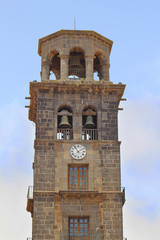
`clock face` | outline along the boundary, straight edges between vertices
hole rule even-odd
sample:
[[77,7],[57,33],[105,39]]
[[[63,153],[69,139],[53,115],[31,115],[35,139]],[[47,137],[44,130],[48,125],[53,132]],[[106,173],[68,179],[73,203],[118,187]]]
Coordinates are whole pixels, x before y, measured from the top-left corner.
[[70,150],[70,153],[73,158],[77,160],[82,159],[86,156],[86,151],[85,147],[79,144],[76,144],[72,146]]

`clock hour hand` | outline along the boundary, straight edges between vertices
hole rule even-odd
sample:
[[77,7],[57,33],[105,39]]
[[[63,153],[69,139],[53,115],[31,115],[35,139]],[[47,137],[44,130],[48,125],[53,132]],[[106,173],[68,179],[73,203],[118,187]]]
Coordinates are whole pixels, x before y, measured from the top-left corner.
[[79,152],[85,149],[83,148],[82,147],[79,151]]

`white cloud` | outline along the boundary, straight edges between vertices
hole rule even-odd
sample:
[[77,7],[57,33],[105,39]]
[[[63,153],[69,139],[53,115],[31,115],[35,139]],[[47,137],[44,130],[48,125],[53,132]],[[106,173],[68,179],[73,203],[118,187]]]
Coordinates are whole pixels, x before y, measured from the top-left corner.
[[13,102],[5,106],[0,109],[1,114],[0,123],[0,153],[1,151],[0,160],[0,188],[1,192],[0,203],[0,224],[1,228],[0,235],[0,239],[10,240],[11,239],[18,239],[16,240],[25,239],[29,236],[31,236],[31,220],[30,213],[26,213],[27,191],[28,185],[32,185],[32,170],[31,165],[33,161],[33,155],[34,151],[33,146],[34,128],[27,118],[28,111],[21,106],[17,102]]
[[156,157],[160,154],[160,146],[159,148],[160,136],[159,126],[160,120],[160,101],[159,103],[153,100],[153,98],[145,98],[147,99],[142,99],[129,101],[125,104],[124,108],[124,112],[120,113],[119,119],[120,141],[122,138],[122,153],[123,161],[127,162],[132,160],[136,161],[136,164],[139,164],[151,167],[150,166],[155,159],[151,158]]
[[34,151],[33,147],[34,141],[33,143],[34,137],[34,128],[32,124],[28,119],[28,110],[21,106],[17,102],[13,102],[5,106],[0,109],[1,114],[0,123],[0,150],[1,154],[0,161],[1,170],[0,171],[2,176],[4,174],[5,176],[12,175],[14,176],[16,172],[23,171],[25,172],[31,168],[31,164],[33,161],[33,157]]
[[160,166],[160,162],[159,158],[160,154],[160,133],[159,129],[160,117],[160,101],[153,96],[147,94],[146,98],[142,99],[130,100],[124,104],[124,111],[119,114],[119,124],[120,140],[122,140],[121,150],[122,154],[121,156],[122,166],[122,181],[125,187],[127,185],[126,194],[126,206],[124,206],[124,236],[131,240],[136,239],[149,240],[153,238],[159,240],[160,232],[159,226],[160,224],[160,206],[159,202],[160,194],[160,178],[159,174]]
[[27,191],[27,186],[29,181],[31,181],[32,180],[28,177],[23,176],[25,175],[18,175],[8,181],[7,181],[2,178],[0,178],[0,187],[1,191],[0,204],[0,224],[1,228],[0,235],[0,239],[10,240],[11,239],[15,239],[19,240],[21,239],[26,240],[26,238],[31,236],[31,220],[30,213],[26,213]]
[[160,205],[159,208],[159,213],[155,219],[149,219],[145,214],[143,215],[137,213],[139,212],[134,209],[141,209],[142,206],[141,205],[146,203],[144,201],[143,203],[141,202],[140,204],[138,200],[128,196],[128,200],[126,204],[126,206],[124,206],[124,236],[128,238],[128,240],[136,240],[134,239],[149,240],[153,239],[155,240],[159,240],[160,232]]

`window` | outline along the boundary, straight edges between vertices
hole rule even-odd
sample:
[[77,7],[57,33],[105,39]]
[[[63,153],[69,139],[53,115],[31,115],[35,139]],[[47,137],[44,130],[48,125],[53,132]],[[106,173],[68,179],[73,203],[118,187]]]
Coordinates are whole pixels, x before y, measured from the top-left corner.
[[97,121],[97,113],[93,106],[89,106],[85,108],[82,113],[82,140],[98,140],[98,136]]
[[61,106],[58,111],[57,116],[57,139],[62,140],[72,140],[73,138],[72,120],[72,109],[68,106]]
[[86,165],[71,165],[69,166],[68,179],[68,188],[74,190],[87,190],[88,188],[88,166]]
[[69,239],[72,240],[82,239],[84,240],[89,239],[89,221],[88,217],[70,217],[69,220]]

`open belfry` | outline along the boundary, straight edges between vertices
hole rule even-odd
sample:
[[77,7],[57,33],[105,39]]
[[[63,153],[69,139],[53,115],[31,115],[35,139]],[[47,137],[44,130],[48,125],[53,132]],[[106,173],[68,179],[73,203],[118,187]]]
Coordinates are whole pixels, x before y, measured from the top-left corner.
[[[115,84],[109,80],[110,54],[113,42],[105,37],[93,31],[67,30],[61,30],[39,40],[38,52],[41,57],[41,82],[36,81],[30,82],[30,97],[25,98],[30,100],[29,111],[29,119],[35,123],[36,131],[34,145],[35,153],[33,167],[33,187],[28,187],[27,204],[27,211],[31,212],[32,220],[32,239],[35,240],[110,240],[123,240],[123,233],[122,208],[125,201],[125,192],[121,185],[120,156],[120,142],[118,139],[118,110],[122,110],[119,106],[120,101],[124,100],[123,96],[125,85],[121,83]],[[54,74],[55,80],[52,77]]]

